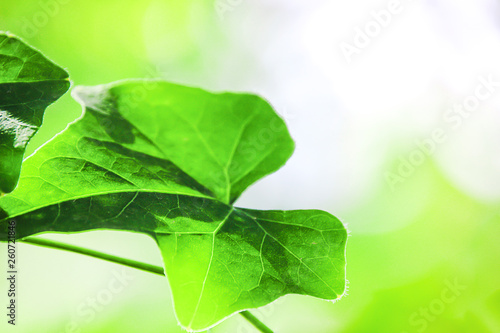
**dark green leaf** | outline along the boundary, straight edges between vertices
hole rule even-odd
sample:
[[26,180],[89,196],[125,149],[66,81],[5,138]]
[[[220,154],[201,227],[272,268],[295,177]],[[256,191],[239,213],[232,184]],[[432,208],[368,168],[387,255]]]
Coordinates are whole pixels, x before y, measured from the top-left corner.
[[10,35],[0,33],[0,194],[11,192],[17,185],[22,162],[27,144],[41,126],[45,109],[66,92],[70,85],[67,72],[54,64],[37,51],[28,46],[18,39]]

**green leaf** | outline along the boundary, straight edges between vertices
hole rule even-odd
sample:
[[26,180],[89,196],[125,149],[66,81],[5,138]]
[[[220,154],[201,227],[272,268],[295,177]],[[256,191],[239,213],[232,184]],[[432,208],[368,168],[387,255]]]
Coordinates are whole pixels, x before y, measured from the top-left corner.
[[67,73],[47,59],[40,53],[11,35],[0,33],[0,193],[8,193],[16,188],[26,147],[28,143],[41,126],[45,109],[65,93],[70,85]]
[[[17,189],[0,199],[0,239],[6,240],[7,220],[16,220],[18,238],[42,232],[73,232],[97,229],[115,229],[146,233],[157,241],[163,257],[174,300],[175,311],[181,325],[190,330],[204,330],[236,312],[265,305],[286,294],[295,293],[333,300],[342,295],[345,285],[345,256],[346,229],[335,217],[323,211],[257,211],[233,207],[228,202],[234,200],[249,184],[282,165],[291,153],[293,145],[285,125],[268,104],[256,96],[244,94],[213,94],[199,89],[180,86],[160,81],[133,81],[89,88],[80,88],[76,94],[86,107],[85,114],[25,161]],[[265,145],[260,145],[262,129],[272,129],[272,134]]]

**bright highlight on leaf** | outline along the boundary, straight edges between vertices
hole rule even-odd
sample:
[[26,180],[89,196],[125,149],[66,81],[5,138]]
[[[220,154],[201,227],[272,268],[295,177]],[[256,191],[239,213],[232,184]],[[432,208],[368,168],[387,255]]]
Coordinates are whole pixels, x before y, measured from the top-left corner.
[[[97,229],[112,229],[142,232],[154,238],[160,249],[173,295],[175,312],[181,325],[191,331],[205,330],[236,312],[265,305],[286,294],[300,294],[333,300],[343,294],[345,286],[345,256],[346,230],[340,221],[328,213],[315,210],[277,211],[261,211],[238,208],[231,205],[248,186],[262,177],[279,169],[292,154],[294,146],[285,124],[266,101],[254,95],[226,93],[218,94],[161,81],[134,80],[93,87],[78,87],[73,94],[84,106],[84,115],[24,161],[18,187],[11,193],[0,198],[0,240],[5,240],[7,221],[13,218],[17,220],[17,238],[44,232],[73,232]],[[12,121],[1,118],[0,126],[12,126]]]
[[67,72],[54,64],[37,51],[26,45],[18,39],[10,35],[0,33],[0,193],[9,193],[16,187],[26,146],[42,124],[44,110],[66,92],[70,85]]

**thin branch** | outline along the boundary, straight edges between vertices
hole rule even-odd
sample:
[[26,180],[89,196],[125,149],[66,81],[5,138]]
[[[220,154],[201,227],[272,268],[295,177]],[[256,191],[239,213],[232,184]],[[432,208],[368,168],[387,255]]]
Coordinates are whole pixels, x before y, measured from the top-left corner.
[[124,258],[119,257],[112,255],[89,249],[72,245],[51,240],[44,239],[31,237],[21,239],[22,242],[34,245],[62,250],[81,254],[92,257],[127,266],[152,273],[159,275],[164,275],[164,270],[162,267]]
[[273,333],[273,331],[269,328],[262,322],[251,313],[252,312],[246,311],[240,312],[240,314],[246,319],[255,327],[261,332],[266,333]]

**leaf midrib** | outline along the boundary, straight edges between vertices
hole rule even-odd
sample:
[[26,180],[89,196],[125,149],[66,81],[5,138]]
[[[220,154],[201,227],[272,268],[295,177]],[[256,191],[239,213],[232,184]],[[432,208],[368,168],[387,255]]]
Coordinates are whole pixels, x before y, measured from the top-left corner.
[[215,246],[215,239],[218,232],[223,226],[231,215],[235,209],[232,205],[230,210],[226,216],[221,222],[217,228],[213,231],[212,236],[212,244],[211,255],[204,280],[202,284],[202,287],[199,298],[192,317],[190,323],[188,324],[188,328],[190,328],[198,313],[198,310],[203,297],[203,295],[208,277],[210,272],[211,266],[214,258]]

